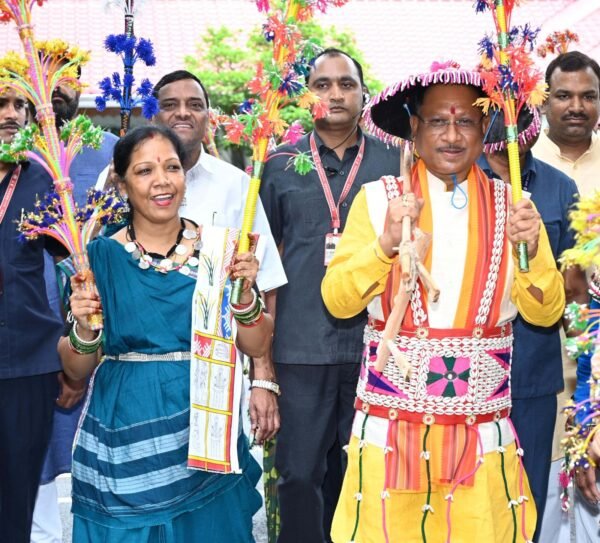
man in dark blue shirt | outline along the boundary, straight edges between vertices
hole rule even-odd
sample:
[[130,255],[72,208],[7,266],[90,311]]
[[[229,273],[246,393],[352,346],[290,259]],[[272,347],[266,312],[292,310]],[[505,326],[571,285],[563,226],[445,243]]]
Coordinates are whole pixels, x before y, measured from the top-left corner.
[[[62,371],[59,375],[60,392],[54,417],[53,428],[40,483],[33,520],[31,543],[62,539],[62,529],[55,479],[60,473],[68,473],[71,468],[73,438],[81,412],[83,403],[82,399],[87,387],[87,379],[78,382],[70,379]],[[100,174],[112,160],[113,148],[119,138],[108,132],[103,132],[103,138],[99,149],[85,147],[75,157],[69,169],[69,175],[73,182],[73,198],[80,207],[87,201],[87,191],[95,186]],[[79,105],[80,92],[67,85],[59,85],[51,96],[57,130],[76,116]],[[56,275],[53,259],[46,255],[44,275],[50,304],[57,315],[61,313]],[[58,360],[58,352],[52,353]]]
[[[51,188],[51,179],[44,169],[34,162],[25,162],[19,165],[0,162],[0,416],[0,543],[29,543],[33,509],[43,461],[51,431],[54,404],[58,393],[58,374],[60,363],[55,355],[57,343],[62,330],[62,322],[49,308],[44,281],[44,239],[23,243],[18,241],[17,223],[23,210],[31,210],[36,200]],[[26,122],[28,110],[26,99],[12,91],[5,91],[0,97],[0,140],[8,142]]]
[[[546,501],[552,449],[552,442],[557,410],[556,394],[563,389],[562,353],[560,335],[560,321],[550,327],[544,328],[529,324],[518,314],[513,324],[514,342],[511,376],[513,405],[511,414],[524,454],[523,461],[535,501],[538,515],[538,525],[533,541],[537,541]],[[533,157],[530,150],[537,139],[536,135],[530,142],[520,145],[520,157],[522,181],[524,196],[529,195],[541,216],[546,229],[554,257],[558,259],[561,253],[575,244],[567,214],[578,196],[578,191],[574,181],[555,168]],[[478,163],[488,176],[509,181],[508,159],[505,149],[480,157]],[[487,141],[496,142],[503,140],[504,120],[500,114],[495,120],[488,135]],[[531,114],[523,113],[519,118],[519,129],[522,134],[533,118]]]
[[[345,456],[341,449],[349,440],[354,409],[353,405],[362,351],[362,335],[366,320],[366,312],[349,319],[336,319],[329,314],[321,298],[320,287],[326,267],[345,224],[352,201],[363,184],[386,175],[399,175],[400,153],[362,133],[358,125],[366,99],[361,66],[343,52],[328,49],[316,58],[308,83],[309,88],[319,96],[329,108],[328,117],[315,121],[315,130],[301,139],[296,145],[280,147],[266,163],[260,196],[275,240],[282,250],[282,259],[289,283],[277,290],[273,352],[276,371],[282,392],[279,402],[281,425],[277,440],[275,464],[280,474],[278,489],[281,521],[280,543],[321,543],[328,541],[332,515],[340,492]],[[316,168],[305,176],[295,173],[288,165],[289,156],[301,152],[310,153]]]

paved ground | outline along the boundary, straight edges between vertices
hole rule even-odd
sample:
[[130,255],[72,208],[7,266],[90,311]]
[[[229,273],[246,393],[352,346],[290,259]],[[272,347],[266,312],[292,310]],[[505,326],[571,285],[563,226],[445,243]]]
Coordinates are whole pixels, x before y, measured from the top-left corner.
[[[57,482],[59,497],[59,503],[64,532],[63,533],[63,543],[71,543],[72,521],[72,517],[70,512],[71,504],[71,476],[66,474],[58,477]],[[257,543],[267,543],[267,537],[265,512],[264,507],[254,516],[254,535]],[[258,447],[254,447],[251,452],[259,463],[262,463],[262,449]],[[262,479],[257,486],[262,495]]]

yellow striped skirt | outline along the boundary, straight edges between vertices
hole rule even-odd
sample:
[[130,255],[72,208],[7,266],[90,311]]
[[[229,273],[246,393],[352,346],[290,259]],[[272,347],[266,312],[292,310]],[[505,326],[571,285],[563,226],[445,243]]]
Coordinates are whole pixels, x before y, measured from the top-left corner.
[[[424,489],[412,490],[386,487],[386,466],[391,465],[386,457],[394,449],[386,442],[384,425],[393,423],[373,416],[367,421],[360,411],[356,416],[351,440],[348,449],[348,466],[332,526],[332,540],[336,543],[525,543],[531,540],[536,524],[536,509],[511,428],[505,418],[498,423],[487,423],[479,426],[478,458],[474,475],[467,484],[456,482],[441,484],[426,475],[433,472],[428,467],[443,445],[441,432],[431,431],[424,451],[418,451],[413,461],[419,463],[418,471],[426,473]],[[372,423],[373,428],[369,432],[368,423]],[[438,430],[433,424],[430,430]]]

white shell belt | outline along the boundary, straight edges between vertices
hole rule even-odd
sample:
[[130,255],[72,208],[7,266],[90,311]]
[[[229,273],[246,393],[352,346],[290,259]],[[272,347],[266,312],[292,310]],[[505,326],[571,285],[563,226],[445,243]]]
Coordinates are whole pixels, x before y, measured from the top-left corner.
[[151,354],[135,352],[131,352],[115,355],[105,355],[104,358],[108,360],[131,362],[143,362],[178,361],[191,359],[191,352],[187,351],[181,351],[177,352],[173,352],[161,354]]
[[[391,356],[382,374],[393,386],[397,391],[385,392],[369,384],[369,374],[374,363],[371,347],[379,344],[383,333],[367,325],[364,333],[366,361],[363,357],[363,367],[357,388],[357,395],[359,399],[371,405],[393,408],[415,413],[426,413],[442,415],[479,415],[511,408],[510,393],[496,394],[500,390],[504,381],[510,391],[510,363],[503,363],[494,356],[498,352],[509,352],[513,342],[512,332],[505,336],[483,337],[461,337],[425,338],[398,336],[395,342],[411,365],[412,375],[408,381]],[[462,395],[446,396],[430,390],[430,373],[438,370],[430,370],[432,359],[438,359],[441,364],[442,357],[463,358],[468,365],[467,389]]]

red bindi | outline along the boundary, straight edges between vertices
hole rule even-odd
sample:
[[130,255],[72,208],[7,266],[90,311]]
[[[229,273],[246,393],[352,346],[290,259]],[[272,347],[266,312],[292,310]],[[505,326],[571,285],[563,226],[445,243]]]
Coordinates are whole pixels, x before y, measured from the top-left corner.
[[161,161],[160,157],[157,157],[157,162],[160,163],[161,163]]
[[456,111],[456,107],[453,105],[451,105],[450,108],[450,113],[453,115],[455,115]]

